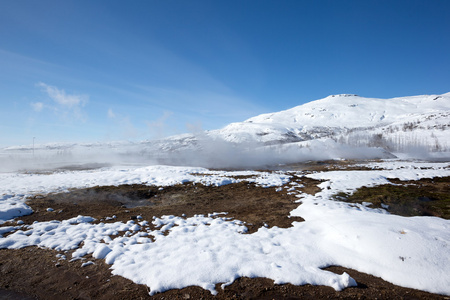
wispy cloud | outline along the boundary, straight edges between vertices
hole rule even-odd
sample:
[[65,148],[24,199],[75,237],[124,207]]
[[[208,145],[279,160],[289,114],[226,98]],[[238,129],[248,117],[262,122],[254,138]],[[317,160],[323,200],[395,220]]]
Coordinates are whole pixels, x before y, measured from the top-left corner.
[[60,105],[65,106],[71,108],[78,106],[84,106],[88,101],[88,96],[84,95],[72,95],[68,94],[63,90],[53,86],[48,85],[44,83],[40,82],[40,83],[36,84],[43,89],[53,101]]
[[122,138],[126,138],[127,139],[132,138],[136,138],[139,134],[139,130],[134,126],[132,121],[131,121],[129,116],[125,115],[122,115],[118,113],[115,113],[111,107],[107,111],[107,117],[114,123],[118,130],[116,131],[120,132]]
[[[82,109],[89,101],[89,96],[80,94],[67,94],[64,89],[60,89],[54,86],[48,85],[42,82],[40,82],[36,85],[41,88],[53,102],[53,103],[48,106],[51,109],[55,111],[55,113],[65,118],[70,116],[78,120],[84,121],[86,117]],[[41,102],[32,103],[32,106],[35,111],[42,111],[45,105]]]
[[31,105],[34,111],[39,112],[41,112],[43,110],[44,106],[45,105],[41,102],[34,102],[36,103],[31,103]]
[[202,119],[221,119],[233,121],[240,121],[261,113],[267,112],[266,108],[245,98],[239,96],[229,90],[217,91],[212,89],[204,88],[180,89],[173,87],[168,87],[164,88],[151,86],[134,86],[140,93],[144,92],[146,100],[162,108],[175,111],[179,114],[184,114],[201,116]]
[[113,119],[117,116],[116,115],[110,107],[107,112],[107,114],[108,118]]
[[154,138],[162,138],[166,136],[167,126],[166,122],[173,114],[173,112],[169,111],[164,111],[163,115],[161,117],[154,121],[148,121],[146,122],[149,129],[152,134],[153,134]]

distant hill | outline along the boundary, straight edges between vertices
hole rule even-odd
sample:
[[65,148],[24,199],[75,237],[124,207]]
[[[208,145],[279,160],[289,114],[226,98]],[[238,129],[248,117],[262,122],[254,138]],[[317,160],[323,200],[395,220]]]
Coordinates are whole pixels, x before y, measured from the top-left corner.
[[384,147],[388,150],[399,151],[409,146],[424,146],[430,151],[448,150],[450,146],[450,93],[441,95],[427,95],[386,99],[366,98],[355,95],[332,95],[320,100],[313,101],[284,111],[260,115],[238,123],[233,123],[222,129],[209,132],[211,136],[219,136],[228,141],[236,143],[255,141],[268,145],[273,144],[299,142],[325,138],[331,138],[337,142],[355,145],[378,146]]

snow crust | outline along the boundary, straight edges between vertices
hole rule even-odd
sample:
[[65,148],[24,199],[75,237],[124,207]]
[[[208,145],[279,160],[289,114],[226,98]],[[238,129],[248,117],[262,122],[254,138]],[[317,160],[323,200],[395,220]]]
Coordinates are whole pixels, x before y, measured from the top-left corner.
[[[263,227],[253,234],[245,234],[246,228],[243,222],[227,218],[225,214],[212,212],[207,216],[199,215],[188,218],[180,216],[164,216],[150,220],[92,223],[93,217],[81,216],[62,221],[38,222],[31,225],[5,226],[0,228],[0,248],[16,249],[33,245],[61,251],[74,250],[72,261],[80,260],[80,267],[90,265],[82,260],[87,253],[110,264],[113,273],[149,287],[151,295],[171,289],[195,285],[205,288],[215,294],[215,284],[221,283],[225,286],[241,276],[270,278],[279,283],[326,285],[338,290],[355,285],[355,281],[346,273],[339,275],[320,269],[332,265],[340,265],[378,276],[395,284],[450,296],[450,221],[432,217],[417,217],[409,218],[392,215],[381,209],[372,209],[364,205],[345,203],[331,200],[331,196],[339,191],[351,192],[362,186],[371,186],[388,183],[387,178],[410,180],[450,175],[449,163],[387,162],[370,164],[374,170],[360,171],[338,171],[322,172],[305,175],[298,171],[294,174],[323,180],[320,192],[313,196],[298,191],[299,184],[290,181],[292,172],[233,172],[215,171],[199,168],[157,166],[141,168],[121,167],[108,168],[92,171],[77,171],[48,174],[28,174],[8,173],[0,174],[0,211],[3,221],[30,212],[25,210],[10,212],[12,206],[22,207],[26,195],[59,191],[70,188],[100,185],[140,183],[151,185],[166,186],[189,181],[210,185],[221,185],[246,180],[270,188],[278,188],[289,183],[290,192],[296,193],[299,200],[299,207],[290,212],[292,216],[301,216],[306,222],[294,222],[292,228]],[[246,179],[236,179],[238,175],[251,176]],[[149,223],[155,225],[157,229],[150,229]]]

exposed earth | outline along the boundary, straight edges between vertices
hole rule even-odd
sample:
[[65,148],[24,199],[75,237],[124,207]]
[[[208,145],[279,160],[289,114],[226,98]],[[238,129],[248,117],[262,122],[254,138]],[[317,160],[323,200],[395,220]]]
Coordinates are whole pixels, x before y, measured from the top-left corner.
[[[338,292],[329,287],[307,285],[303,286],[283,285],[275,285],[272,280],[264,278],[240,278],[224,289],[217,285],[218,294],[213,297],[209,291],[196,287],[189,287],[179,290],[172,290],[149,297],[147,286],[136,284],[122,277],[112,275],[107,264],[90,256],[85,258],[95,263],[81,268],[81,261],[70,262],[71,252],[64,253],[67,259],[57,256],[61,252],[35,247],[27,247],[19,250],[0,250],[0,299],[186,299],[314,299],[333,298],[370,299],[450,299],[444,296],[396,286],[376,277],[337,266],[325,269],[339,274],[346,272],[357,281],[358,285]],[[244,182],[216,187],[190,183],[163,188],[143,185],[129,185],[98,187],[74,190],[67,193],[37,195],[27,201],[35,213],[20,218],[26,225],[38,221],[63,220],[82,215],[91,216],[102,222],[109,222],[106,217],[117,216],[110,222],[134,220],[139,216],[146,220],[151,220],[153,216],[173,215],[189,217],[198,214],[206,214],[214,212],[226,212],[228,217],[244,221],[249,234],[264,226],[290,227],[293,222],[302,222],[303,218],[289,218],[289,212],[299,205],[296,197],[287,193],[286,189],[280,192],[272,188],[263,188]],[[338,195],[339,200],[355,202],[372,202],[376,207],[382,204],[391,206],[392,212],[407,216],[414,215],[433,215],[449,219],[449,177],[437,180],[423,180],[416,182],[407,182],[393,181],[398,186],[367,188],[361,189],[353,195]],[[320,190],[316,185],[321,182],[303,177],[296,177],[292,179],[304,186],[301,191],[314,194]],[[409,204],[413,204],[413,209],[405,209]],[[50,206],[54,211],[46,211]]]

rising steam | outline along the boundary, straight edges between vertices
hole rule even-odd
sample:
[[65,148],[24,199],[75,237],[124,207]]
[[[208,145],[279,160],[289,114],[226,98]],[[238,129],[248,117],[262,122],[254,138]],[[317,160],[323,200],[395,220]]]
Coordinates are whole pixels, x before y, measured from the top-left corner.
[[30,147],[20,147],[3,149],[0,153],[0,172],[27,171],[41,171],[87,169],[115,165],[154,165],[158,164],[188,166],[197,166],[209,168],[244,169],[259,169],[267,167],[312,160],[343,159],[363,159],[394,157],[382,148],[356,147],[337,143],[330,139],[319,140],[297,143],[274,145],[264,145],[256,142],[232,143],[217,137],[211,137],[204,133],[193,135],[186,135],[184,139],[168,139],[156,141],[133,143],[51,145],[36,147],[34,154]]

